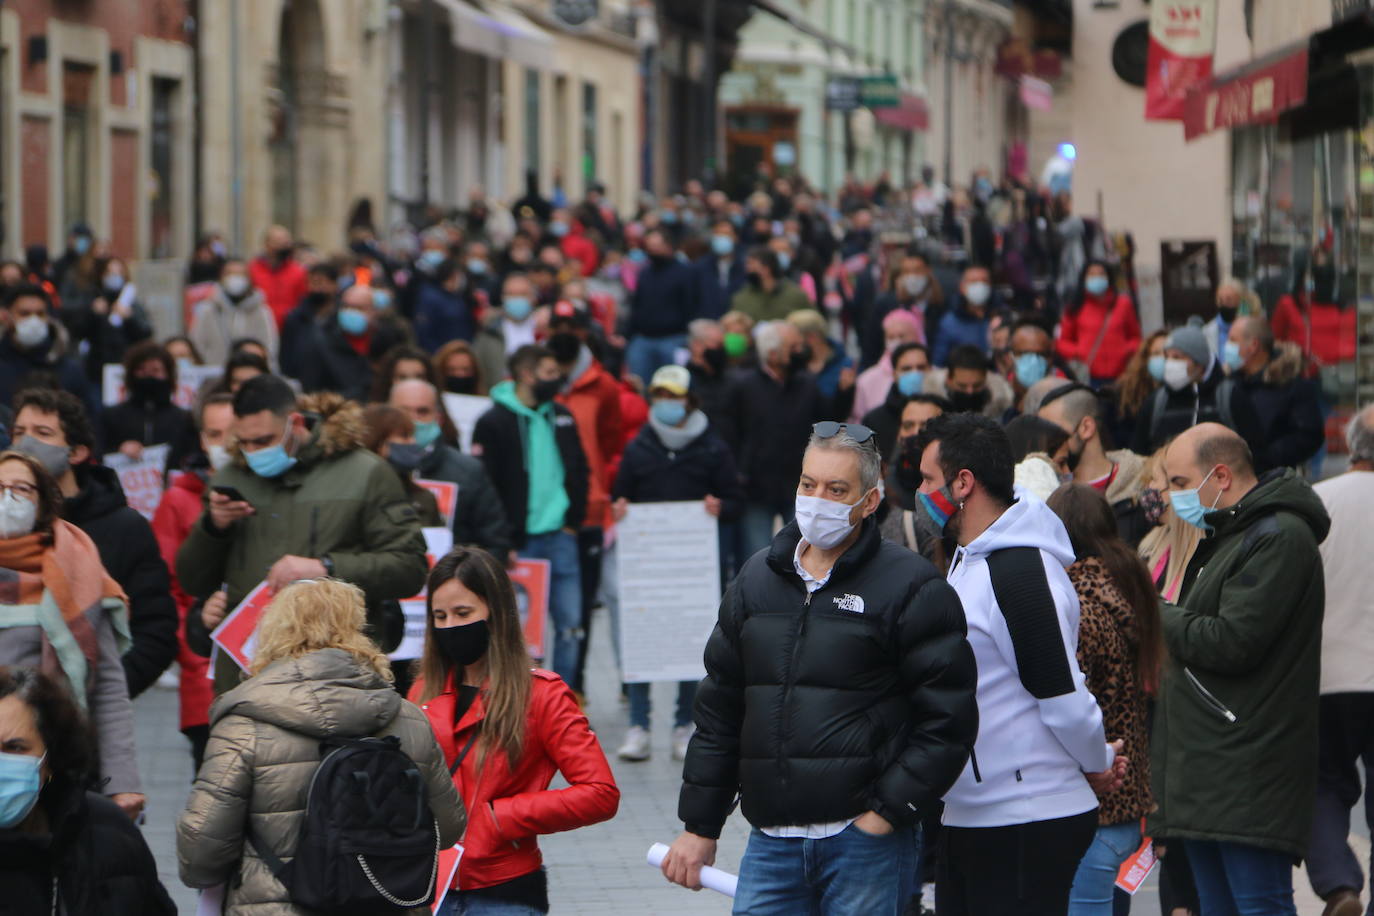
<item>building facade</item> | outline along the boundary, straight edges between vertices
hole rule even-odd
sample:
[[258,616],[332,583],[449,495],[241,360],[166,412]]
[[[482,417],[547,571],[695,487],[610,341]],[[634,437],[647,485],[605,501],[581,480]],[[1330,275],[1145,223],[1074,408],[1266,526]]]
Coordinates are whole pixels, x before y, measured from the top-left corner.
[[1023,137],[1024,119],[1015,84],[998,70],[999,51],[1012,35],[1013,15],[1011,4],[989,0],[927,0],[924,38],[931,52],[926,56],[926,80],[934,113],[927,142],[928,162],[945,183],[967,186],[974,172],[985,169],[994,177],[1003,174],[1012,145]]
[[0,257],[19,257],[29,245],[45,245],[57,256],[73,224],[85,223],[119,255],[128,258],[180,257],[189,254],[194,231],[194,29],[185,0],[87,2],[64,4],[58,16],[50,2],[10,0],[0,5]]

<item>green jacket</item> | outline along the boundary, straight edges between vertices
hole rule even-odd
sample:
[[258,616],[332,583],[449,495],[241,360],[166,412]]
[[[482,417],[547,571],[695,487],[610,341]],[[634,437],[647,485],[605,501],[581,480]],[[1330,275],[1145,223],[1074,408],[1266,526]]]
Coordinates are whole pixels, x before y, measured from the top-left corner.
[[749,315],[756,321],[784,320],[791,312],[814,307],[798,285],[786,278],[780,278],[776,283],[771,294],[752,284],[747,284],[735,293],[731,301],[731,308]]
[[[204,599],[227,583],[228,604],[231,609],[265,578],[269,569],[281,556],[331,557],[337,577],[364,589],[371,613],[380,601],[405,599],[421,591],[427,572],[426,552],[419,519],[396,473],[384,460],[362,447],[363,424],[360,406],[328,392],[301,398],[300,410],[317,418],[309,441],[297,452],[298,464],[276,479],[261,478],[250,470],[236,449],[235,460],[216,474],[210,484],[236,487],[257,511],[222,534],[211,533],[205,513],[193,527],[177,554],[177,573],[183,590]],[[217,695],[239,682],[237,665],[221,653],[214,680]]]
[[1167,657],[1155,714],[1151,746],[1152,786],[1157,807],[1147,821],[1150,836],[1234,842],[1303,856],[1307,847],[1317,776],[1317,723],[1324,580],[1318,549],[1331,524],[1320,498],[1292,470],[1268,473],[1236,506],[1206,515],[1214,530],[1200,545],[1186,572],[1179,606],[1161,606]]

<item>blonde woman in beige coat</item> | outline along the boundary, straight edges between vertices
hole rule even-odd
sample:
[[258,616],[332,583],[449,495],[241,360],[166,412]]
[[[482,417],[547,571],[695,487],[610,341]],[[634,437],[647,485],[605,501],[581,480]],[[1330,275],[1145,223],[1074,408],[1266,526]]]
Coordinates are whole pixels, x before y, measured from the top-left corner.
[[388,658],[362,633],[365,615],[362,591],[332,578],[296,582],[279,593],[260,621],[251,678],[219,698],[211,709],[211,731],[202,766],[176,831],[180,876],[189,887],[204,888],[227,883],[224,916],[285,916],[302,913],[247,839],[248,831],[286,863],[292,859],[305,811],[310,781],[319,763],[321,739],[332,737],[396,736],[423,776],[443,849],[453,846],[467,825],[463,806],[425,715],[394,691]]

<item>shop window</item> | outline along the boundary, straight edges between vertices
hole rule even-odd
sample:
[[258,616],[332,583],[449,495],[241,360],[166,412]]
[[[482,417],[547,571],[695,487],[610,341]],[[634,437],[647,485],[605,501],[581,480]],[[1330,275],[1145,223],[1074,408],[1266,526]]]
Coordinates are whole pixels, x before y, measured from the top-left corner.
[[589,182],[593,181],[597,174],[597,89],[595,85],[584,82],[582,96],[582,173],[585,180]]
[[174,162],[176,139],[175,113],[180,95],[180,84],[178,80],[156,78],[152,80],[150,147],[150,168],[153,181],[150,205],[150,253],[153,258],[169,258],[173,252],[173,236]]
[[73,223],[89,221],[91,197],[91,171],[93,164],[91,109],[95,71],[92,67],[65,63],[63,70],[63,99],[62,122],[63,152],[62,156],[63,230],[68,231]]
[[538,172],[540,168],[540,118],[541,114],[540,99],[540,76],[537,70],[526,68],[524,75],[524,163],[526,172]]

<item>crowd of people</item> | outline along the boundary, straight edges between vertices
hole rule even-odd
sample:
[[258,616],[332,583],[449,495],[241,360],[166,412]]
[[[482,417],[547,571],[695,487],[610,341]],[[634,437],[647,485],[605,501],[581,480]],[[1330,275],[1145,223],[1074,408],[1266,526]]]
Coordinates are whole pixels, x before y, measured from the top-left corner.
[[[132,819],[142,815],[131,702],[176,663],[182,729],[198,776],[176,831],[181,878],[195,889],[226,885],[224,913],[311,911],[381,897],[398,907],[424,905],[429,853],[463,841],[443,913],[542,913],[557,905],[535,838],[613,818],[620,792],[586,714],[588,635],[603,605],[618,633],[617,527],[638,502],[695,501],[718,522],[722,599],[701,682],[679,683],[669,755],[683,762],[682,833],[661,866],[667,879],[694,889],[736,804],[753,828],[740,870],[735,913],[921,913],[921,885],[932,880],[940,916],[1126,912],[1117,872],[1149,837],[1161,859],[1164,914],[1294,914],[1292,866],[1302,860],[1330,915],[1360,914],[1364,875],[1345,839],[1369,744],[1374,634],[1361,533],[1374,497],[1374,411],[1354,415],[1345,431],[1350,470],[1314,486],[1327,452],[1325,368],[1349,357],[1321,310],[1327,252],[1317,250],[1272,314],[1238,281],[1221,284],[1214,313],[1171,328],[1142,327],[1128,256],[1070,198],[977,178],[970,190],[849,184],[831,201],[795,177],[766,182],[741,201],[696,183],[620,215],[595,184],[579,204],[530,188],[508,207],[482,193],[421,229],[379,230],[360,206],[343,253],[325,253],[273,226],[251,259],[207,235],[188,264],[184,335],[153,327],[126,264],[80,223],[55,263],[40,248],[0,267],[0,851],[24,912],[86,912],[97,897],[142,914],[172,911]],[[524,559],[548,562],[548,646],[533,670],[510,571]],[[165,492],[150,519],[128,504],[113,464],[141,459],[166,445]],[[244,667],[211,634],[262,584],[272,591]],[[629,726],[615,756],[627,766],[653,756],[649,684],[625,684]],[[418,658],[393,658],[407,631],[401,602],[420,593],[428,613]],[[329,816],[330,779],[316,773],[356,774],[357,817]],[[343,846],[356,850],[367,879],[323,880]],[[424,528],[448,527],[454,550],[428,560]],[[920,232],[890,232],[894,206],[917,215]],[[456,416],[447,396],[487,399],[478,415]],[[449,510],[420,481],[456,487]]]

